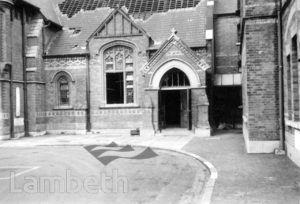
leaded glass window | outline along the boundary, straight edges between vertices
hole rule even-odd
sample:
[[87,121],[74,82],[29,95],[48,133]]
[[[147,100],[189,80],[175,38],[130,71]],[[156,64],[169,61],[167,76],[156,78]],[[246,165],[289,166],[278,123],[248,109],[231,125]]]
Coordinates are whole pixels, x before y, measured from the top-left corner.
[[58,89],[59,95],[59,105],[69,105],[69,84],[68,80],[66,76],[61,76],[58,80],[58,87],[59,91]]
[[175,87],[186,86],[190,86],[190,84],[189,80],[184,72],[176,68],[174,68],[166,72],[162,78],[161,83],[161,87]]
[[127,104],[134,103],[134,83],[133,60],[133,51],[131,48],[123,46],[115,46],[108,49],[104,51],[104,65],[106,77],[106,94],[107,104]]

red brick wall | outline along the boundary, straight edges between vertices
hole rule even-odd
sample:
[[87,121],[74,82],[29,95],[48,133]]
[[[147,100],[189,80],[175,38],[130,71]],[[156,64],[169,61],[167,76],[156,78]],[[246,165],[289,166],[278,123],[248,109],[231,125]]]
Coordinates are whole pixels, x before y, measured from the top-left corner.
[[[9,8],[4,7],[5,12],[3,21],[5,29],[1,30],[4,40],[3,47],[5,50],[2,61],[3,65],[7,63],[11,63],[12,67],[12,78],[14,82],[13,85],[13,91],[12,101],[10,101],[9,94],[9,82],[6,80],[9,80],[9,75],[7,74],[1,75],[2,90],[1,91],[2,102],[1,107],[2,114],[6,114],[6,115],[10,113],[10,105],[13,105],[14,115],[15,117],[16,97],[16,87],[20,87],[21,101],[21,113],[20,118],[24,118],[24,110],[23,103],[24,99],[23,88],[23,70],[22,47],[22,34],[20,17],[20,13],[17,9],[18,18],[13,17],[13,21],[10,20],[10,13]],[[9,119],[5,119],[2,124],[3,124],[3,131],[0,135],[5,135],[9,134],[10,121]],[[15,125],[15,134],[22,134],[24,131],[24,125]]]
[[[13,107],[15,116],[16,104],[16,87],[20,87],[21,101],[21,114],[19,120],[24,118],[24,102],[23,83],[24,85],[23,71],[22,38],[22,28],[21,21],[22,9],[15,7],[13,14],[13,21],[10,21],[10,15],[9,8],[5,9],[6,12],[4,26],[5,24],[5,29],[1,30],[2,34],[1,34],[4,39],[4,44],[6,49],[4,63],[12,63],[13,89],[12,103],[9,99],[9,82],[4,80],[10,79],[8,74],[1,75],[2,84],[1,85],[1,111],[2,116],[5,115],[5,119],[3,127],[4,132],[0,134],[1,135],[6,135],[9,133],[10,121],[6,116],[10,111],[10,103]],[[41,31],[39,36],[31,38],[26,37],[31,28],[32,29],[33,20],[42,18],[41,13],[36,13],[32,10],[25,9],[27,17],[30,12],[30,18],[25,18],[25,36],[26,42],[24,42],[26,47],[35,46],[39,47],[38,57],[27,58],[26,67],[37,67],[36,71],[27,72],[28,88],[27,96],[28,96],[29,131],[31,132],[44,131],[46,122],[44,118],[37,119],[36,117],[39,112],[45,111],[45,88],[43,76],[44,75],[43,68],[43,61],[42,57],[43,53],[43,37]],[[15,122],[14,132],[19,135],[24,133],[24,123],[19,121],[17,125]]]
[[248,103],[248,117],[249,133],[251,140],[274,140],[279,138],[279,103],[278,92],[279,88],[278,79],[277,56],[276,58],[277,51],[276,42],[277,44],[276,29],[276,25],[274,20],[264,21],[256,20],[253,22],[249,22],[245,24],[246,42],[246,54],[246,65],[243,71],[247,72],[247,88],[246,86]]
[[236,16],[223,16],[215,19],[214,25],[215,39],[215,73],[220,74],[234,73],[238,72],[239,50],[239,46],[236,45],[237,42],[239,42],[238,35],[238,30],[237,25],[240,19]]
[[[44,66],[45,64],[45,78],[46,84],[45,88],[46,94],[45,98],[47,99],[45,102],[46,106],[46,110],[37,113],[38,115],[38,120],[42,121],[44,117],[47,126],[47,130],[51,131],[56,130],[68,130],[74,132],[78,130],[85,130],[86,124],[86,107],[87,109],[86,100],[86,81],[87,61],[86,57],[63,57],[61,58],[51,58],[45,59]],[[63,72],[68,74],[67,75],[70,79],[69,85],[70,89],[70,106],[65,108],[59,107],[58,98],[57,78],[58,74]]]
[[[91,115],[92,129],[115,128],[119,129],[136,128],[142,128],[143,104],[145,83],[144,82],[144,78],[140,69],[144,66],[148,59],[146,54],[146,50],[148,47],[149,39],[145,36],[130,36],[132,37],[116,38],[109,38],[93,39],[90,43],[91,60],[90,65],[90,70],[91,76],[90,80],[91,88]],[[134,69],[135,99],[134,106],[130,107],[125,107],[121,105],[115,108],[106,106],[105,93],[105,76],[103,66],[103,50],[111,46],[118,45],[120,43],[133,48],[134,56]]]
[[299,154],[300,156],[299,135],[300,130],[299,121],[299,83],[300,79],[299,72],[300,66],[298,61],[299,57],[299,38],[300,34],[299,32],[300,12],[297,8],[297,1],[290,1],[283,14],[283,52],[284,88],[285,96],[284,100],[285,118],[285,133],[286,139],[287,155],[296,163],[300,166]]
[[[243,84],[244,122],[244,126],[250,141],[278,140],[279,138],[279,84],[278,56],[277,37],[277,23],[275,18],[270,17],[266,19],[251,19],[245,20],[243,47],[242,55],[243,73]],[[275,4],[273,0],[259,1],[254,1],[246,0],[244,7],[246,16],[264,16],[274,14],[275,10]]]
[[243,5],[243,13],[242,15],[247,17],[254,16],[261,16],[276,15],[276,0],[243,0],[244,4]]

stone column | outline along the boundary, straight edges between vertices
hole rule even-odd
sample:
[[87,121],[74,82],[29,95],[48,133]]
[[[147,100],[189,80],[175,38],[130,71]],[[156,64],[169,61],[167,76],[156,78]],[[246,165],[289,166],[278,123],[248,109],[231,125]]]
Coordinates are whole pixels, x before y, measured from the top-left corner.
[[195,131],[195,135],[203,137],[211,135],[211,131],[208,116],[209,118],[208,109],[209,105],[207,97],[205,88],[198,88],[196,89],[192,89],[192,110],[193,126]]
[[141,136],[154,136],[156,131],[158,128],[158,118],[157,114],[158,100],[158,91],[156,90],[147,90],[144,98],[143,107],[143,127],[141,130]]

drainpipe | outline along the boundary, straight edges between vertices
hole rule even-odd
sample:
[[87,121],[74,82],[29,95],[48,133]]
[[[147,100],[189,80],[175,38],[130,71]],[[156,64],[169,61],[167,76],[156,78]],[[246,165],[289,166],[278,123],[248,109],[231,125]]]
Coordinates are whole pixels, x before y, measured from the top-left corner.
[[24,127],[25,137],[28,136],[29,136],[28,123],[28,106],[27,87],[27,79],[26,66],[27,62],[26,57],[26,35],[24,18],[26,14],[25,15],[25,10],[26,9],[22,8],[21,22],[22,30],[22,48],[23,66],[23,77],[24,85],[23,83],[24,97]]
[[282,25],[282,12],[281,14],[282,3],[283,2],[279,1],[279,5],[277,6],[278,24],[277,22],[278,28],[278,37],[278,58],[279,78],[279,92],[280,102],[279,100],[280,106],[280,148],[281,150],[285,150],[285,127],[284,108],[284,81],[283,62],[283,44]]
[[13,81],[12,66],[10,66],[7,71],[9,72],[9,82],[10,86],[9,91],[10,109],[10,137],[11,139],[15,137],[14,132],[14,110],[13,103],[14,105],[13,100]]
[[10,16],[11,14],[11,19],[10,17],[11,23],[10,28],[11,34],[10,32],[11,42],[11,54],[10,58],[11,62],[11,65],[8,70],[9,74],[9,85],[10,85],[9,89],[9,93],[10,111],[10,137],[11,139],[15,137],[14,132],[14,108],[13,103],[14,105],[13,96],[13,72],[12,68],[13,64],[13,40],[12,36],[13,30],[13,12],[11,8]]
[[87,132],[90,132],[91,130],[91,125],[90,106],[91,108],[90,101],[90,58],[89,41],[86,41],[86,49],[88,53],[86,56],[87,58],[87,65],[86,82],[86,96],[87,108],[86,115],[87,113],[86,122],[86,126]]

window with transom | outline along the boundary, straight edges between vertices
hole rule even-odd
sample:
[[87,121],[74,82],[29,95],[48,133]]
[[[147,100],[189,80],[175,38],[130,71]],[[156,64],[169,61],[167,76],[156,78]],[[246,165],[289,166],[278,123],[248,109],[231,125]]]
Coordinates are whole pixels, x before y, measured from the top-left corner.
[[106,78],[106,104],[130,104],[134,103],[134,73],[133,64],[134,66],[133,57],[133,49],[129,47],[123,46],[114,46],[104,51],[104,66]]

